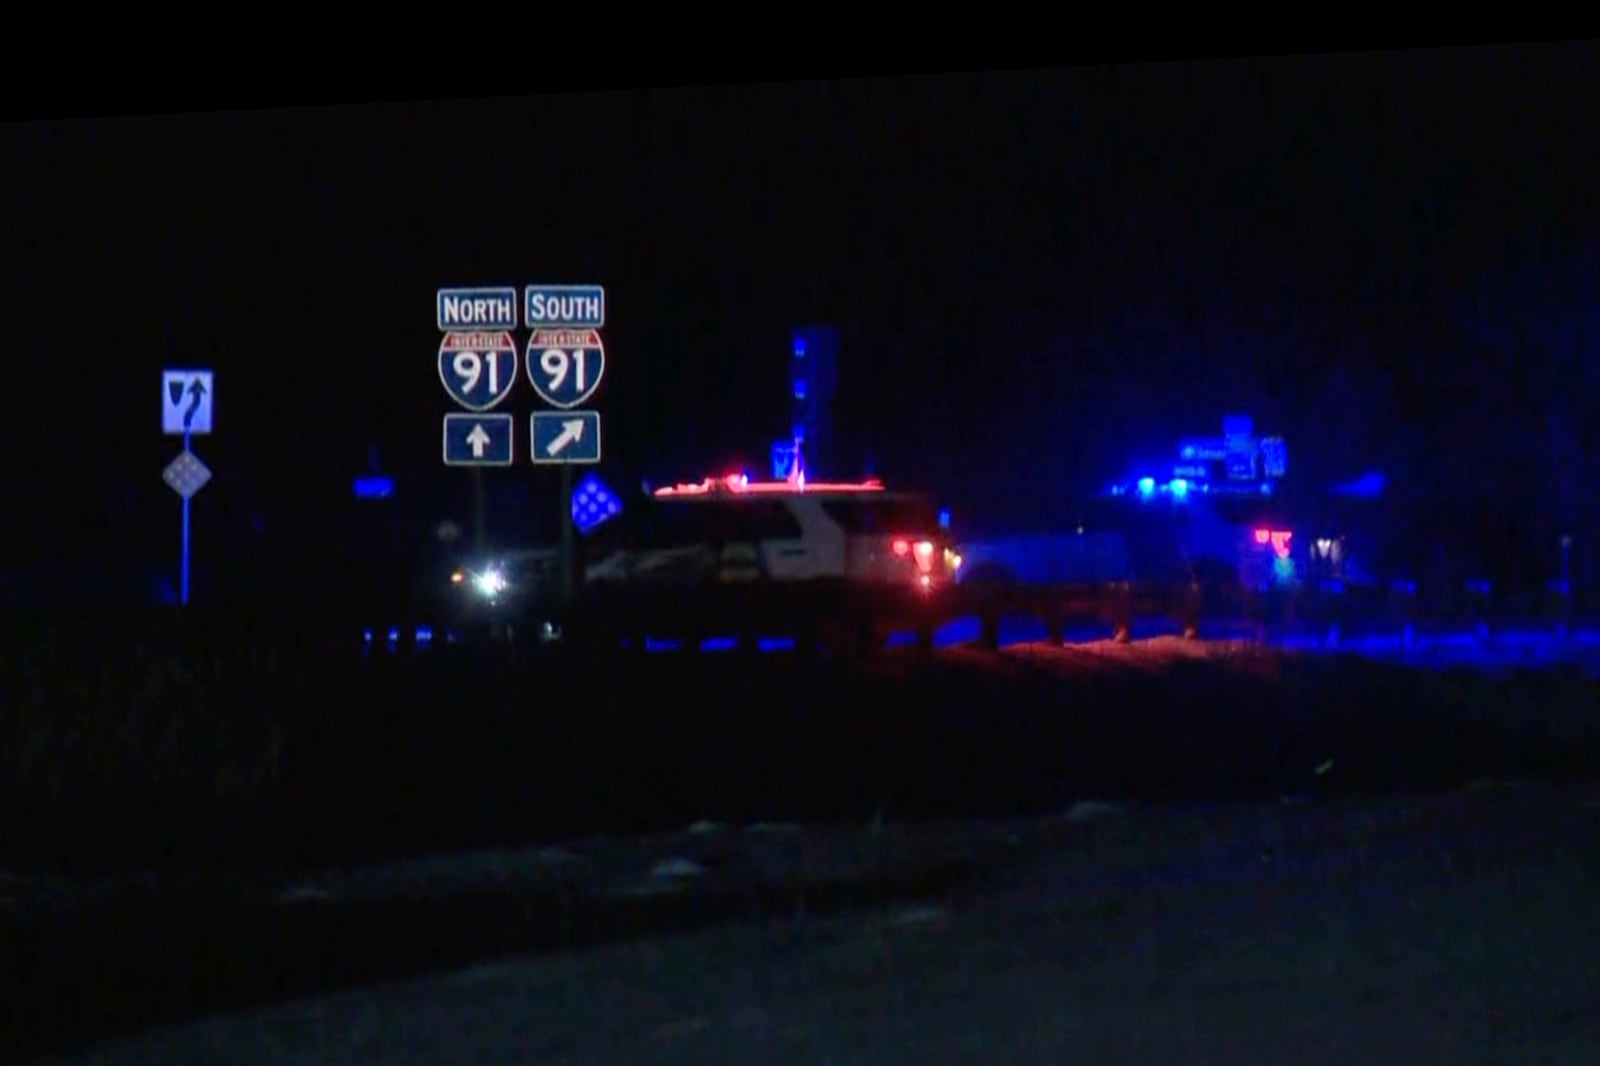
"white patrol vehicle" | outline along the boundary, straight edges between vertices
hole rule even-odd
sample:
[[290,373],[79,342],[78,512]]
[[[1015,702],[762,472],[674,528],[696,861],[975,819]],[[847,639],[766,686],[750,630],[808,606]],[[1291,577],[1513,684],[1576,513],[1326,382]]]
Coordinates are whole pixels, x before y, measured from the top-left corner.
[[[916,493],[889,491],[876,479],[857,483],[786,481],[756,482],[737,476],[663,487],[624,505],[620,513],[582,536],[579,547],[582,578],[577,609],[593,630],[646,631],[656,635],[722,626],[737,618],[749,624],[756,615],[799,632],[911,624],[922,618],[941,590],[953,585],[962,563],[928,498]],[[450,577],[463,618],[508,626],[514,618],[528,623],[553,602],[560,555],[554,548],[542,547],[500,554],[491,561],[455,568]]]
[[742,475],[660,488],[593,532],[584,542],[588,585],[640,582],[698,583],[719,582],[826,583],[930,593],[953,582],[961,562],[929,501],[919,493],[887,491],[877,479],[859,482],[752,481]]

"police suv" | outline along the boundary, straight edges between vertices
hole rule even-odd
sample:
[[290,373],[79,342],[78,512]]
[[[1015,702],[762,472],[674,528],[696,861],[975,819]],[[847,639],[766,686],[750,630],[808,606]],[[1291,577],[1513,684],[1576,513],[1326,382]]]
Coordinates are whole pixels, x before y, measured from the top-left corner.
[[598,629],[661,635],[721,635],[731,622],[740,631],[763,627],[763,635],[780,635],[787,629],[804,638],[849,634],[848,639],[916,624],[954,579],[961,562],[928,499],[917,493],[888,491],[877,479],[856,483],[788,481],[759,482],[736,476],[659,488],[585,539],[584,614]]
[[593,533],[585,544],[589,585],[625,582],[712,582],[829,583],[929,592],[952,582],[960,562],[928,500],[920,494],[888,491],[875,479],[857,483],[787,481],[755,482],[741,475],[661,488]]
[[[748,620],[752,611],[782,615],[790,621],[893,625],[906,623],[955,580],[961,561],[929,500],[918,493],[890,491],[877,479],[860,482],[752,481],[741,475],[662,487],[634,501],[582,538],[578,612],[599,628],[716,628],[734,611]],[[516,552],[451,574],[459,595],[476,603],[476,612],[513,617],[536,603],[550,603],[560,559],[552,548]]]

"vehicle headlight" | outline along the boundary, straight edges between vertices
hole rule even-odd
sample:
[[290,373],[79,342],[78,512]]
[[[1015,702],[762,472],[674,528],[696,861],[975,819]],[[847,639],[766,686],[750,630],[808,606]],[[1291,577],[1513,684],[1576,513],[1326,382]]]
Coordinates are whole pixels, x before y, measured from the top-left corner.
[[494,598],[507,588],[507,583],[502,572],[496,568],[492,568],[473,576],[473,586],[479,593],[487,598]]

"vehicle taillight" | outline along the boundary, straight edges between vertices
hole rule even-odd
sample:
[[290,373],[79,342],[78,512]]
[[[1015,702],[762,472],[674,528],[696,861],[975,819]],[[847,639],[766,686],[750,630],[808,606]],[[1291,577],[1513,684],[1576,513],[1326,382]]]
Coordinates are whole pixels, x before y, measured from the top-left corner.
[[914,572],[921,587],[926,589],[932,586],[935,563],[939,558],[939,546],[930,540],[905,537],[895,537],[890,540],[889,547],[894,557],[898,559],[908,559],[914,562],[915,568]]

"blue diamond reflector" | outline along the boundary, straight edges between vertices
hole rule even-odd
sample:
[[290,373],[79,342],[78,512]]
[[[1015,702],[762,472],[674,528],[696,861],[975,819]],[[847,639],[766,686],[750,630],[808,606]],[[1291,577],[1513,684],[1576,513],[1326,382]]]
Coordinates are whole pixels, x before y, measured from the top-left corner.
[[585,477],[574,489],[571,501],[571,513],[574,524],[580,533],[586,534],[603,522],[619,513],[622,505],[620,499],[593,474]]

